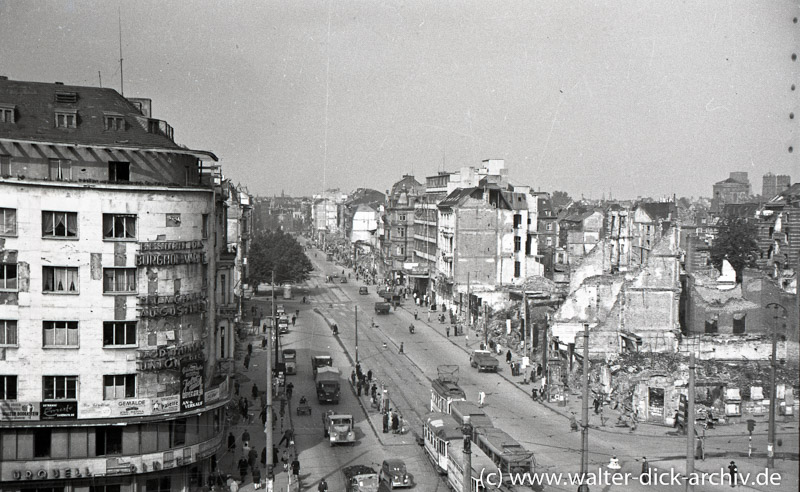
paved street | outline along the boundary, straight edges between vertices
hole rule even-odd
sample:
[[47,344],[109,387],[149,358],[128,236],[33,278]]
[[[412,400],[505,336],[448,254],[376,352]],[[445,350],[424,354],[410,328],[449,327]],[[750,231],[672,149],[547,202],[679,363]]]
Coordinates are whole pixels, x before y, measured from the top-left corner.
[[[324,284],[324,274],[341,273],[342,267],[321,260],[323,255],[311,256],[321,275],[315,275],[308,284],[313,288],[312,304],[328,322],[337,323],[341,333],[340,340],[351,356],[355,351],[355,306],[359,312],[359,358],[365,369],[372,368],[389,387],[391,399],[416,432],[420,432],[422,419],[429,406],[430,384],[439,364],[460,364],[460,384],[470,400],[477,401],[478,391],[487,393],[487,411],[496,426],[506,431],[535,453],[538,472],[578,472],[580,459],[580,432],[570,433],[567,417],[572,410],[579,416],[580,399],[574,396],[566,408],[532,402],[529,395],[530,390],[511,377],[508,370],[495,374],[478,374],[468,366],[468,352],[478,343],[473,333],[469,343],[462,337],[445,337],[443,324],[413,319],[413,311],[401,308],[385,316],[375,316],[372,306],[378,299],[375,286],[369,286],[370,295],[358,295],[358,282]],[[643,424],[633,433],[615,426],[617,414],[609,411],[605,428],[592,413],[590,420],[590,470],[606,466],[614,455],[620,460],[622,471],[638,475],[641,469],[641,457],[646,456],[651,465],[663,470],[672,468],[682,473],[685,468],[686,439],[667,427]],[[695,462],[696,471],[716,472],[735,458],[740,472],[763,472],[765,461],[766,424],[760,424],[753,439],[755,454],[747,459],[747,436],[744,424],[731,424],[708,431],[706,435],[707,460]],[[778,433],[783,437],[775,468],[786,477],[780,490],[795,490],[797,482],[797,427],[795,421],[779,422]],[[412,321],[418,329],[414,335],[409,334],[407,327]],[[402,342],[405,354],[397,353]],[[369,328],[373,319],[378,329]],[[768,490],[764,488],[752,487],[753,490]],[[624,490],[636,490],[635,485]]]

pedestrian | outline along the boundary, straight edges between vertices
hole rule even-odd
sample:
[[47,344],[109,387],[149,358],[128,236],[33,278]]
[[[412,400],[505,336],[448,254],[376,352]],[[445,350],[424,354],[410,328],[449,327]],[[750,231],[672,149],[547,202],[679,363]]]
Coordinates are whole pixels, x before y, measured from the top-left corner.
[[251,392],[253,400],[258,398],[259,390],[256,384],[254,383],[252,386]]
[[383,425],[383,433],[388,433],[389,423],[389,416],[388,412],[384,412],[382,421]]
[[481,391],[480,393],[479,391],[479,407],[483,407],[484,405],[486,395],[485,392]]
[[404,353],[404,344],[402,341],[399,348],[399,352],[400,354]]
[[638,410],[633,412],[631,419],[631,424],[629,432],[632,433],[636,430],[638,421]]
[[289,462],[289,456],[288,449],[285,449],[282,454],[281,457],[281,461],[283,466],[283,470],[286,471],[288,470]]
[[596,414],[600,413],[599,412],[600,404],[600,400],[595,396],[593,400],[594,412]]
[[[265,349],[267,345],[268,341],[267,337],[263,337],[261,344],[263,350],[264,349]],[[266,327],[266,325],[263,326]]]
[[418,318],[418,312],[416,309],[414,312],[414,319],[417,320]]
[[327,483],[324,478],[322,478],[318,486],[318,492],[328,492],[328,487]]
[[356,373],[354,369],[351,373],[351,381],[354,387],[356,384]]
[[235,438],[231,431],[229,434],[227,438],[227,443],[228,451],[234,451],[235,449]]
[[291,400],[293,392],[293,382],[292,384],[291,382],[286,385],[286,390],[285,390],[287,398],[287,399]]
[[272,450],[272,462],[275,466],[278,463],[279,459],[278,447],[273,445]]
[[361,379],[363,375],[363,373],[362,368],[360,363],[357,363],[356,366],[356,372],[358,379]]
[[297,477],[300,473],[300,463],[296,456],[295,459],[292,461],[291,466],[292,474]]
[[292,322],[292,326],[295,326],[296,322],[296,317],[297,316],[293,315],[291,320]]
[[245,446],[249,445],[250,437],[250,436],[249,432],[245,429],[242,434],[241,439],[243,446]]
[[266,446],[264,446],[261,453],[261,457],[260,459],[262,466],[266,466],[267,460],[267,455]]
[[249,369],[250,359],[250,354],[246,354],[244,358],[244,365],[245,369]]
[[235,394],[237,397],[240,393],[240,384],[238,380],[234,382],[234,386]]
[[295,314],[295,318],[299,318],[299,309],[296,309]]
[[246,480],[248,468],[248,461],[243,456],[238,462],[238,468],[241,478],[243,484]]
[[256,484],[260,484],[261,480],[261,473],[259,468],[255,466],[252,470],[253,483]]
[[576,432],[578,429],[578,424],[574,413],[572,413],[569,420],[571,432]]
[[247,352],[248,354],[252,354],[253,350],[253,346],[252,343],[248,343],[247,348]]
[[447,336],[449,339],[450,333],[450,326],[446,326],[445,330],[446,334],[446,338]]
[[650,480],[650,469],[649,464],[646,457],[642,457],[642,461],[640,479],[640,483],[644,485],[649,484]]
[[231,480],[229,486],[229,488],[230,492],[238,492],[239,488],[238,482],[234,480]]
[[259,416],[262,422],[262,425],[266,425],[266,417],[267,415],[266,410],[266,406],[262,406]]
[[734,461],[731,461],[727,468],[728,468],[730,477],[731,485],[731,487],[735,487],[737,483],[737,476],[738,468]]
[[391,428],[392,426],[392,432],[397,435],[399,428],[399,414],[395,412],[393,412],[392,417],[392,423]]
[[371,382],[372,380],[373,372],[371,369],[367,371],[367,380]]
[[285,430],[283,436],[278,444],[279,447],[282,443],[286,442],[286,446],[288,449],[288,447],[291,443],[293,439],[293,432],[291,428]]
[[377,386],[374,382],[371,387],[371,396],[374,400],[376,398],[377,388]]
[[258,453],[255,448],[251,448],[249,452],[248,453],[248,463],[251,469],[251,470],[255,471],[258,466]]
[[[249,459],[249,455],[251,450],[251,448],[248,441],[248,443],[244,444],[243,447],[244,458],[247,460],[250,460]],[[248,462],[248,466],[249,465],[249,461]]]
[[603,406],[601,406],[600,408],[599,417],[600,415],[601,426],[604,427],[605,425],[606,419],[604,416]]
[[357,394],[360,398],[362,391],[362,380],[359,379],[357,383]]

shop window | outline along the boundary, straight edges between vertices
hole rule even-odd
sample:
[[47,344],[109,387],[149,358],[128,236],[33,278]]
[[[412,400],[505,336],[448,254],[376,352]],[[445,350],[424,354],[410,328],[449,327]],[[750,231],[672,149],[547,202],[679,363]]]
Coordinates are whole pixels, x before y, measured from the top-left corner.
[[0,208],[0,236],[16,236],[17,232],[16,215],[16,209],[6,208]]
[[16,320],[0,320],[0,347],[17,346],[18,344],[18,329]]
[[178,419],[170,422],[170,430],[172,438],[171,445],[170,447],[182,446],[186,444],[186,419]]
[[103,347],[128,346],[137,346],[137,325],[135,321],[114,321],[103,323]]
[[53,267],[45,266],[43,269],[43,286],[42,288],[44,293],[70,293],[75,294],[79,293],[79,279],[77,267]]
[[77,348],[79,343],[78,330],[78,321],[43,321],[43,347]]
[[43,400],[76,400],[78,391],[78,376],[43,376]]
[[104,400],[112,400],[130,398],[134,398],[136,395],[136,376],[132,374],[126,375],[107,375],[103,376],[104,394]]
[[5,375],[0,377],[0,400],[17,400],[17,376]]
[[103,239],[136,239],[136,228],[137,216],[128,214],[103,214]]
[[47,238],[77,238],[78,234],[77,213],[70,212],[42,211],[42,237]]
[[166,476],[164,477],[150,479],[146,480],[145,485],[145,492],[171,492],[171,481],[170,477]]
[[52,438],[51,429],[41,428],[33,429],[33,454],[35,458],[46,458],[51,456],[51,446]]
[[107,426],[105,427],[98,427],[95,429],[96,455],[98,456],[117,455],[122,455],[122,440],[123,436],[122,427]]
[[128,294],[137,292],[136,277],[136,268],[103,268],[103,293],[124,293]]
[[0,263],[0,291],[17,291],[18,282],[17,279],[17,263]]

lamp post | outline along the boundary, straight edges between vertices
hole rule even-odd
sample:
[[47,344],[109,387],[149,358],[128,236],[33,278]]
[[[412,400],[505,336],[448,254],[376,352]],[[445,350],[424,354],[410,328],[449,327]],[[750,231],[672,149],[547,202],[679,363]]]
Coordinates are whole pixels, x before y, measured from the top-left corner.
[[[774,466],[775,423],[776,399],[776,370],[777,362],[776,358],[777,352],[777,330],[780,318],[786,319],[787,315],[787,309],[779,303],[769,303],[764,308],[772,310],[773,323],[772,324],[772,342],[771,359],[770,382],[770,399],[768,429],[767,462],[767,468],[771,470]],[[782,310],[782,316],[779,315],[779,310]]]

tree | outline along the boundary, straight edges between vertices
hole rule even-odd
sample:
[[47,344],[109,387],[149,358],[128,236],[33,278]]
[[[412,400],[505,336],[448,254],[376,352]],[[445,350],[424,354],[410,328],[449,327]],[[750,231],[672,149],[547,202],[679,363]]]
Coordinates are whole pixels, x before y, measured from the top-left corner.
[[711,260],[714,267],[721,270],[723,260],[727,259],[736,272],[737,282],[741,282],[743,269],[747,267],[756,267],[756,259],[761,255],[757,240],[757,229],[751,222],[738,218],[726,220],[720,224],[719,233],[710,250]]
[[573,199],[569,196],[567,192],[561,191],[554,191],[551,196],[551,200],[553,207],[556,212],[565,209],[572,203],[573,203]]
[[275,272],[275,284],[290,283],[296,283],[307,279],[313,267],[309,259],[305,254],[301,245],[291,235],[278,231],[266,231],[255,236],[251,243],[250,254],[248,259],[250,268],[249,275],[253,285],[271,282],[273,270]]

